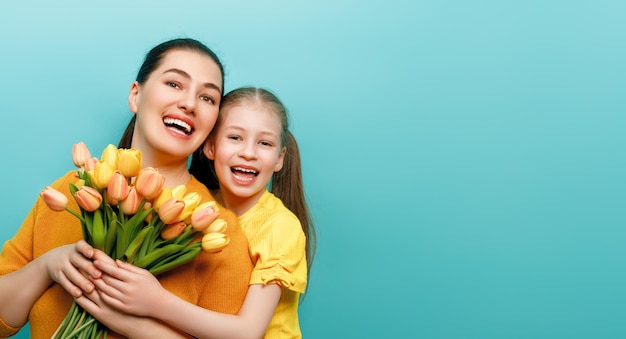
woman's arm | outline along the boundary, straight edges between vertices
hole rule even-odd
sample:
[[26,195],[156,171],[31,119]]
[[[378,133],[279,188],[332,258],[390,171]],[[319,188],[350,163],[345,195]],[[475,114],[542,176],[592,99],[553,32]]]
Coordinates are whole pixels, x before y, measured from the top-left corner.
[[76,298],[84,292],[93,291],[94,285],[80,271],[97,279],[101,274],[89,259],[93,254],[93,250],[84,240],[78,243],[63,246],[50,250],[17,271],[0,277],[0,317],[9,325],[15,327],[22,327],[27,321],[28,315],[33,305],[54,281]]
[[130,264],[118,261],[117,265],[97,259],[94,263],[105,274],[99,279],[93,281],[103,301],[122,312],[159,319],[198,338],[261,338],[265,332],[281,296],[281,287],[275,284],[265,285],[250,285],[244,302],[238,314],[234,315],[220,313],[208,310],[188,302],[165,290],[150,272]]

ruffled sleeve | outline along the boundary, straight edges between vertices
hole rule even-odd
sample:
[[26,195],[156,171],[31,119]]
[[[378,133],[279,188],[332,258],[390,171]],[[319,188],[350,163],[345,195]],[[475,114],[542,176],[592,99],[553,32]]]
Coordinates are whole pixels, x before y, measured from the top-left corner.
[[256,224],[255,231],[249,236],[250,250],[255,266],[251,276],[250,284],[270,284],[275,283],[290,290],[300,293],[304,293],[307,280],[307,267],[305,249],[305,237],[298,219],[290,211],[286,210],[273,213],[264,220],[260,218],[260,224]]

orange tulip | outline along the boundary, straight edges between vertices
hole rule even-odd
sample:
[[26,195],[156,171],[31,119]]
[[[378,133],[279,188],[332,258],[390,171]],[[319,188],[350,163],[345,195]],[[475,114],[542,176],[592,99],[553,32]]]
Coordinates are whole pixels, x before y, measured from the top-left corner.
[[170,224],[169,223],[161,233],[161,235],[162,239],[167,240],[180,236],[183,232],[187,226],[187,224],[181,221],[177,222]]
[[45,189],[40,192],[41,197],[50,209],[57,212],[64,211],[68,204],[68,198],[64,194],[57,190],[49,186],[46,186]]
[[130,187],[127,195],[125,199],[119,201],[119,207],[122,212],[127,215],[132,215],[136,213],[139,207],[141,200],[140,196],[134,187]]
[[185,206],[184,202],[173,198],[164,202],[160,207],[158,211],[159,217],[164,224],[170,224],[179,221],[183,220],[179,218]]
[[202,204],[196,207],[193,212],[191,216],[191,222],[193,229],[200,232],[206,229],[215,221],[219,214],[219,211],[215,202],[214,201],[210,201]]
[[95,189],[89,186],[84,186],[74,194],[74,197],[78,203],[80,207],[84,209],[85,211],[92,212],[99,208],[103,200],[102,195]]
[[148,167],[139,171],[135,184],[136,188],[141,195],[147,199],[152,199],[158,196],[162,189],[163,185],[165,181],[165,178],[156,168]]
[[114,205],[117,205],[117,202],[126,199],[130,191],[130,188],[128,184],[127,178],[123,175],[121,171],[115,170],[113,174],[111,179],[107,187],[107,199],[111,202],[115,202]]

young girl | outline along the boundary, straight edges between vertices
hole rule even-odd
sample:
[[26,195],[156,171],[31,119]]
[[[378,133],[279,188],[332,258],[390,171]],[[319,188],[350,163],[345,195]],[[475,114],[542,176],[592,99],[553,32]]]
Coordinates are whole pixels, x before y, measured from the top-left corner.
[[[311,263],[314,232],[304,197],[301,175],[299,154],[295,140],[288,130],[287,112],[279,99],[267,90],[252,88],[241,88],[228,93],[223,99],[216,127],[205,144],[204,152],[213,162],[215,174],[219,180],[219,192],[217,199],[238,215],[240,224],[247,236],[254,265],[248,293],[241,310],[236,317],[197,308],[165,293],[146,270],[119,261],[116,266],[96,260],[95,264],[106,274],[96,283],[104,301],[124,312],[159,318],[198,337],[227,338],[255,337],[276,338],[301,338],[301,333],[298,320],[298,305],[301,294],[305,292],[308,271],[307,262]],[[164,318],[156,314],[163,309],[170,310]],[[197,161],[192,167],[192,173],[200,168]],[[273,193],[267,190],[269,185]]]
[[[126,314],[110,307],[102,301],[93,281],[86,278],[97,279],[102,273],[94,267],[90,259],[112,263],[112,259],[88,245],[82,238],[80,223],[71,214],[55,212],[46,207],[42,199],[38,200],[14,238],[6,242],[0,256],[0,337],[12,336],[29,320],[32,338],[50,338],[67,313],[73,298],[84,308],[112,330],[107,337],[159,338],[183,335],[175,326],[158,321],[159,313],[167,313],[167,309],[159,309],[155,317],[139,317]],[[185,184],[188,191],[197,191],[205,202],[213,199],[208,190],[190,174],[187,165],[189,156],[202,146],[217,119],[223,87],[223,68],[216,55],[202,43],[192,39],[175,39],[156,46],[147,54],[135,81],[131,85],[128,100],[130,109],[134,115],[120,144],[124,148],[132,147],[142,151],[142,165],[157,168],[166,177],[165,186],[170,187]],[[158,276],[161,284],[177,299],[219,312],[237,314],[247,293],[252,264],[248,252],[247,240],[234,214],[223,209],[222,216],[228,223],[227,234],[231,240],[230,244],[218,254],[202,253],[191,262]],[[76,181],[75,171],[71,171],[51,185],[69,196],[69,183]],[[76,203],[71,199],[70,208],[78,210]]]

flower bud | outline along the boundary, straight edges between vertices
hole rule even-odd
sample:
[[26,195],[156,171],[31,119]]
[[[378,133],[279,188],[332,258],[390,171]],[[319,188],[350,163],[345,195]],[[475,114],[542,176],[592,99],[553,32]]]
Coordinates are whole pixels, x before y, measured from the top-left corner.
[[205,234],[219,232],[219,233],[223,233],[226,231],[227,227],[227,223],[225,220],[221,219],[216,219],[213,223],[209,224],[211,225],[202,232]]
[[45,189],[40,192],[40,196],[51,210],[58,212],[65,210],[68,204],[68,198],[64,194],[57,190],[49,186],[46,186]]
[[92,182],[96,187],[101,189],[107,187],[110,181],[112,176],[115,169],[109,163],[100,161],[101,162],[97,162],[93,171],[94,172],[88,171]]
[[212,233],[205,234],[202,238],[202,247],[205,252],[213,253],[218,252],[227,246],[230,240],[228,236],[223,233],[216,232]]
[[161,238],[165,240],[169,240],[176,237],[180,236],[183,232],[187,226],[187,224],[181,221],[177,222],[170,224],[169,223],[161,233]]
[[163,185],[165,181],[165,178],[156,168],[148,167],[142,169],[138,174],[136,179],[135,186],[138,192],[145,198],[150,200],[156,197],[161,192]]
[[115,145],[109,144],[104,150],[101,157],[100,161],[103,162],[107,163],[113,167],[115,170],[117,166],[118,149],[114,146]]
[[132,215],[136,213],[139,207],[141,200],[141,198],[138,193],[134,187],[130,187],[129,192],[125,198],[119,202],[119,207],[122,212],[127,215]]
[[184,202],[173,198],[164,202],[160,207],[158,211],[159,217],[164,224],[170,224],[181,220],[179,217],[185,206]]
[[88,212],[92,212],[99,208],[103,200],[102,196],[97,190],[92,187],[88,186],[84,186],[74,194],[74,197],[81,208]]
[[191,216],[194,210],[198,205],[200,203],[201,199],[200,195],[196,192],[192,192],[190,193],[185,195],[182,200],[184,202],[185,206],[179,217],[179,220],[185,220]]
[[84,167],[87,160],[91,158],[91,156],[90,152],[83,141],[73,145],[72,152],[72,160],[75,166],[79,168],[80,168]]
[[94,171],[95,167],[98,162],[98,160],[96,157],[92,157],[88,159],[87,159],[84,165],[86,171]]
[[164,187],[159,194],[154,200],[153,203],[155,211],[158,211],[161,205],[166,201],[173,198],[172,195],[171,188],[167,187]]
[[219,212],[215,201],[210,201],[202,204],[196,207],[193,212],[191,216],[191,223],[195,231],[203,231],[206,229],[215,221],[219,214],[217,213]]
[[[113,174],[111,179],[107,187],[107,200],[116,201],[120,201],[125,200],[130,191],[130,188],[128,184],[127,178],[123,175],[121,171],[115,170]],[[117,203],[114,204],[117,205]]]
[[131,149],[119,149],[118,153],[118,157],[117,168],[125,177],[129,178],[137,176],[141,168],[142,159],[142,155],[139,150]]
[[179,185],[171,189],[172,193],[172,197],[177,199],[182,200],[185,195],[186,191],[186,186],[184,185]]

